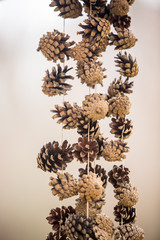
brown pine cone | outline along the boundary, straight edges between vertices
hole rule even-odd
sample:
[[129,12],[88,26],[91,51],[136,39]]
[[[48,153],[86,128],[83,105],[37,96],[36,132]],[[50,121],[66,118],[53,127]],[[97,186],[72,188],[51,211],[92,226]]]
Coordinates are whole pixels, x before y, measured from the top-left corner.
[[71,162],[73,159],[73,149],[70,144],[68,146],[68,142],[69,141],[65,140],[62,145],[63,146],[59,146],[59,143],[55,141],[51,142],[53,143],[50,142],[42,147],[39,154],[38,155],[37,160],[38,168],[40,168],[44,171],[54,172],[55,173],[59,170],[65,170],[67,166],[67,163]]
[[109,35],[110,41],[110,45],[116,45],[115,50],[119,49],[120,50],[132,48],[135,44],[137,40],[130,30],[129,30],[125,28],[124,29],[118,28],[116,26],[115,30],[116,28],[117,35],[113,33],[110,33]]
[[73,129],[77,127],[77,120],[79,113],[80,115],[81,109],[76,103],[73,104],[73,108],[72,105],[68,102],[64,102],[64,107],[58,106],[60,105],[55,105],[56,110],[52,110],[50,111],[56,114],[52,117],[53,119],[57,118],[61,118],[56,122],[60,124],[62,123],[64,129]]
[[136,1],[134,0],[127,0],[130,6],[131,5]]
[[104,145],[104,149],[103,150],[102,155],[106,161],[123,161],[121,160],[126,158],[126,156],[124,154],[124,153],[129,151],[129,149],[126,145],[128,144],[120,140],[116,140],[116,141],[111,140],[110,142],[106,142]]
[[111,127],[111,131],[110,132],[115,135],[116,138],[127,139],[132,133],[133,126],[131,121],[127,119],[123,118],[124,119],[120,118],[112,118],[111,120],[113,121],[108,125]]
[[133,207],[138,201],[138,194],[137,189],[136,187],[132,187],[130,184],[124,183],[126,184],[121,184],[119,187],[114,189],[114,193],[115,193],[114,197],[118,200],[119,200],[118,205],[122,205],[126,207]]
[[105,239],[109,240],[113,240],[112,239],[108,234],[107,232],[103,230],[96,226],[93,226],[93,231],[96,238],[96,239],[101,240],[107,240]]
[[64,18],[64,19],[69,18],[76,18],[80,16],[82,16],[82,7],[81,3],[77,0],[52,0],[51,4],[48,6],[52,7],[56,7],[54,11],[60,11],[59,17],[60,16]]
[[111,0],[110,4],[109,7],[110,5],[110,10],[111,14],[114,14],[119,16],[123,16],[127,15],[127,14],[129,11],[129,5],[127,1],[128,0]]
[[108,178],[109,176],[108,180],[113,186],[114,188],[118,188],[123,182],[123,184],[127,183],[127,185],[130,181],[129,176],[128,176],[130,172],[130,170],[122,165],[119,166],[119,167],[116,165],[114,165],[112,169],[112,171],[111,169],[108,173]]
[[95,223],[98,227],[99,228],[105,231],[106,233],[107,231],[108,236],[112,237],[113,236],[114,228],[114,224],[112,220],[108,217],[105,215],[97,215],[95,218]]
[[73,68],[68,68],[68,66],[65,66],[63,70],[62,69],[60,65],[59,63],[57,66],[57,71],[55,67],[52,68],[52,72],[50,74],[48,70],[46,71],[46,75],[43,79],[42,92],[45,94],[49,96],[62,95],[66,95],[66,92],[69,90],[71,90],[72,85],[71,85],[67,83],[66,84],[66,80],[71,79],[73,80],[75,78],[70,75],[65,74],[70,70]]
[[124,28],[128,29],[130,27],[131,21],[131,17],[127,15],[122,16],[112,15],[112,21],[114,28],[119,28],[124,29]]
[[[132,224],[127,224],[123,225],[117,227],[118,235],[117,233],[117,238],[115,238],[115,240],[119,240],[123,239],[130,240],[143,240],[144,238],[144,231],[141,227],[140,229],[139,227]],[[119,239],[118,237],[119,234]]]
[[57,178],[55,178],[51,177],[50,180],[51,180],[49,184],[52,188],[51,190],[53,195],[55,196],[58,195],[59,199],[60,200],[61,200],[74,196],[78,194],[78,191],[77,180],[72,177],[74,176],[68,173],[61,174],[63,173],[57,173]]
[[136,219],[136,209],[132,207],[125,207],[120,205],[116,205],[114,208],[114,212],[115,220],[117,223],[118,221],[120,225],[122,224],[125,225],[123,224],[133,223],[131,224],[135,223]]
[[77,144],[73,144],[74,153],[73,151],[74,156],[78,159],[76,160],[80,161],[82,163],[88,162],[88,159],[89,157],[89,161],[93,162],[97,155],[98,151],[98,144],[96,140],[88,140],[87,136],[82,138],[80,137]]
[[75,43],[74,41],[70,42],[68,42],[66,41],[70,38],[69,35],[65,35],[64,33],[60,33],[58,30],[54,30],[51,34],[51,32],[47,32],[47,35],[43,35],[42,39],[41,37],[40,39],[39,46],[37,49],[37,51],[41,51],[46,58],[50,61],[53,60],[53,62],[56,62],[59,58],[60,62],[64,62],[65,56],[66,56],[68,60],[69,58],[70,47]]
[[[84,2],[83,7],[85,12],[86,12],[89,16],[91,12],[94,15],[99,15],[104,13],[105,12],[105,8],[107,1],[108,0],[92,0],[94,1],[90,0],[92,1],[88,0],[81,0]],[[91,1],[91,5],[90,3]]]

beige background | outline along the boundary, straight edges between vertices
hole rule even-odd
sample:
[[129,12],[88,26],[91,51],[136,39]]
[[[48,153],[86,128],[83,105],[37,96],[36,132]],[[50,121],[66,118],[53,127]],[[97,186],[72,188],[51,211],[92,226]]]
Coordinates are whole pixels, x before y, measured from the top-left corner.
[[[46,235],[52,229],[45,219],[49,213],[50,209],[60,205],[57,198],[52,196],[48,185],[50,174],[37,169],[36,158],[39,151],[43,144],[54,140],[61,141],[61,127],[51,117],[50,109],[53,109],[55,104],[61,104],[62,97],[49,98],[41,93],[42,79],[47,68],[51,69],[53,64],[46,61],[42,54],[35,52],[41,35],[56,28],[62,31],[63,20],[48,7],[49,1],[27,0],[29,1],[5,0],[0,3],[0,122],[0,164],[1,168],[0,177],[0,240],[44,240]],[[159,143],[160,91],[159,71],[160,65],[160,48],[159,41],[160,35],[159,24],[160,20],[158,8],[150,6],[137,0],[131,9],[132,23],[131,29],[139,40],[134,48],[128,51],[137,59],[140,69],[140,73],[135,79],[134,93],[130,96],[132,103],[131,114],[127,117],[133,120],[134,130],[132,135],[128,142],[131,149],[124,163],[131,171],[131,182],[139,188],[139,201],[137,205],[138,215],[137,225],[145,229],[146,235],[145,240],[159,240],[159,203],[160,199],[159,184]],[[104,88],[98,87],[97,92],[106,92],[109,84],[118,75],[115,70],[114,61],[115,52],[111,46],[103,55],[104,66],[107,70],[108,77],[104,82]],[[76,77],[73,82],[74,88],[65,99],[80,104],[88,90],[85,86],[81,86],[79,81]],[[106,205],[102,211],[113,218],[113,208],[116,202],[113,196],[113,188],[108,184],[106,195]],[[66,32],[70,34],[72,39],[76,38],[77,26],[85,18],[84,16],[75,20],[66,20]],[[73,144],[77,139],[76,130],[64,131],[64,138]],[[102,130],[105,136],[110,138],[109,129],[109,119],[101,121]],[[79,164],[75,161],[67,170],[77,175]],[[101,164],[109,171],[113,165],[102,160]],[[74,198],[63,201],[64,205],[74,204]],[[66,64],[75,67],[75,63],[71,61]]]

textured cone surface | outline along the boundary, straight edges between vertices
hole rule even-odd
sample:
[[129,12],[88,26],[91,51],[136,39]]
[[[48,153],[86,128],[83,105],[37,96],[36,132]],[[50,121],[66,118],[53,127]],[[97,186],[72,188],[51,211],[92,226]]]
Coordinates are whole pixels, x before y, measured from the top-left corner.
[[54,172],[55,173],[59,170],[65,170],[67,163],[71,162],[73,159],[73,150],[70,144],[68,146],[68,142],[69,141],[65,140],[62,145],[63,146],[59,146],[59,143],[55,141],[51,142],[53,143],[50,142],[41,148],[40,152],[38,155],[37,160],[38,168],[40,168],[44,171]]
[[47,237],[46,240],[66,240],[66,236],[64,233],[61,237],[61,233],[57,232],[54,233],[54,234],[51,232],[50,232]]
[[[90,4],[90,0],[81,0],[85,3],[83,5],[84,9],[84,10],[89,16],[91,11],[93,15],[99,15],[104,13],[105,12],[105,8],[106,6],[107,0],[101,0],[91,1],[91,5]],[[91,6],[91,10],[90,7],[90,5]]]
[[111,115],[115,117],[126,118],[124,117],[130,113],[130,111],[131,103],[128,97],[122,93],[108,100],[109,106],[109,110],[108,114],[109,116]]
[[122,185],[114,190],[115,195],[114,195],[117,200],[119,200],[118,205],[122,205],[126,207],[133,207],[138,201],[138,195],[137,188],[135,187],[130,186],[132,185],[125,183],[127,184],[120,184]]
[[85,175],[85,174],[80,178],[79,179],[78,184],[80,196],[80,198],[85,200],[89,202],[91,202],[95,200],[100,200],[102,197],[102,195],[104,192],[103,184],[99,176],[98,178],[95,173],[90,172],[89,175]]
[[58,106],[60,105],[55,105],[56,110],[51,110],[55,115],[51,118],[55,119],[58,118],[60,119],[56,122],[60,124],[62,123],[64,129],[73,129],[77,127],[77,120],[79,113],[80,115],[81,109],[75,102],[72,108],[72,105],[68,102],[64,102],[64,107]]
[[63,173],[57,173],[57,178],[50,177],[52,178],[49,179],[51,180],[49,184],[51,187],[52,185],[52,193],[55,197],[57,194],[60,200],[61,200],[74,196],[78,194],[78,191],[77,180],[72,177],[74,176],[68,173],[61,174]]
[[132,133],[133,126],[131,121],[127,119],[123,118],[124,119],[120,118],[112,118],[111,120],[113,121],[108,125],[111,127],[111,131],[110,132],[115,135],[116,138],[127,139]]
[[108,178],[109,176],[108,181],[114,186],[112,187],[117,188],[123,183],[128,183],[130,182],[129,177],[130,176],[128,176],[130,172],[128,168],[127,168],[122,165],[119,166],[119,167],[116,165],[114,165],[112,169],[112,171],[111,169],[108,173]]
[[51,1],[50,7],[56,7],[54,11],[60,11],[59,17],[60,16],[64,18],[76,18],[80,16],[82,16],[82,6],[78,0],[52,0],[52,3]]
[[107,231],[108,236],[112,237],[113,236],[114,228],[114,224],[112,220],[108,217],[105,215],[97,215],[95,218],[95,222],[98,227],[99,228],[105,231],[106,233]]
[[131,17],[127,15],[123,16],[120,16],[112,15],[112,21],[113,25],[115,28],[119,28],[124,29],[124,28],[128,29],[130,27],[131,23]]
[[88,162],[88,157],[90,162],[91,161],[93,162],[97,155],[98,151],[98,144],[96,140],[88,140],[87,136],[82,138],[80,137],[77,144],[73,144],[74,154],[74,155],[77,159],[79,161],[82,163]]
[[52,72],[50,74],[48,70],[46,71],[46,75],[43,79],[42,92],[47,95],[49,96],[62,95],[62,94],[65,95],[68,90],[71,90],[72,85],[66,83],[66,79],[67,80],[75,79],[70,75],[65,74],[70,70],[73,68],[69,68],[68,70],[68,66],[65,66],[63,70],[62,69],[60,65],[58,63],[57,67],[57,71],[55,67],[52,68]]
[[101,240],[112,240],[112,239],[108,234],[107,232],[103,230],[96,226],[93,226],[93,231],[96,238],[96,239]]
[[118,221],[120,225],[122,224],[125,225],[123,224],[133,223],[131,224],[135,223],[136,219],[136,209],[132,207],[125,207],[120,205],[116,205],[114,208],[114,212],[115,220],[117,223]]
[[104,147],[105,143],[107,139],[105,138],[101,135],[100,134],[96,140],[98,143],[99,147],[99,151],[97,157],[97,159],[101,159],[99,158],[103,155],[102,154]]
[[117,140],[115,141],[111,140],[110,142],[106,142],[104,146],[104,148],[102,154],[102,155],[106,161],[123,161],[121,160],[126,158],[126,156],[124,154],[124,153],[129,151],[129,149],[126,145],[128,144],[123,142],[124,141]]
[[124,29],[118,28],[116,26],[115,30],[116,29],[117,34],[111,33],[110,35],[109,33],[110,41],[111,46],[112,44],[115,45],[115,50],[119,49],[120,50],[132,48],[135,44],[137,40],[130,30],[129,30],[125,28]]
[[122,16],[127,15],[127,14],[129,11],[129,5],[127,1],[128,0],[111,0],[110,5],[110,10],[111,14],[116,14],[114,15]]
[[50,61],[53,60],[53,62],[57,62],[55,61],[60,60],[60,62],[64,62],[66,56],[68,60],[69,58],[70,47],[75,43],[74,41],[70,42],[68,42],[66,41],[70,38],[69,35],[65,35],[64,33],[60,33],[58,30],[54,30],[54,32],[47,32],[47,34],[45,35],[40,39],[39,46],[37,49],[37,51],[41,51],[46,58]]
[[[144,238],[144,231],[141,227],[140,229],[139,227],[132,224],[126,224],[122,226],[118,226],[118,229],[120,233],[120,236],[126,239],[127,240],[143,240]],[[119,238],[119,240],[121,239],[123,238]]]

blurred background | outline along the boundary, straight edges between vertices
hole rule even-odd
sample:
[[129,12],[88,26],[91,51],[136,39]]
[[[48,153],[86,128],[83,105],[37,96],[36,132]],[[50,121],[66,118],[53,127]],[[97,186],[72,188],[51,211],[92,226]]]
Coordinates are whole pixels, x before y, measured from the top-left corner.
[[[0,123],[0,164],[1,168],[0,177],[0,240],[44,240],[51,229],[46,219],[51,209],[61,205],[57,197],[53,197],[49,185],[49,177],[53,175],[37,169],[36,157],[41,147],[50,141],[61,141],[61,128],[52,117],[51,109],[57,104],[62,105],[62,97],[49,98],[41,92],[42,79],[47,69],[51,70],[53,63],[47,61],[41,53],[36,52],[40,37],[48,31],[55,29],[62,31],[63,27],[63,21],[49,6],[50,0],[2,0],[0,4]],[[138,187],[139,193],[139,201],[137,205],[138,215],[137,225],[145,229],[145,240],[159,240],[160,233],[159,228],[159,204],[160,200],[159,181],[159,165],[160,148],[159,144],[160,124],[160,81],[159,77],[160,57],[160,46],[159,42],[160,34],[160,2],[155,0],[136,0],[130,9],[130,16],[132,17],[131,30],[139,40],[133,49],[127,50],[138,60],[140,71],[138,77],[134,78],[134,92],[130,96],[132,103],[131,114],[127,117],[133,120],[134,130],[128,141],[130,152],[124,162],[125,166],[129,167],[131,172],[130,176],[132,185]],[[114,62],[115,53],[112,47],[108,47],[101,60],[107,71],[108,78],[104,81],[104,87],[98,87],[97,92],[105,93],[111,81],[118,76]],[[88,91],[87,87],[80,84],[80,80],[74,78],[72,91],[64,99],[72,103],[76,102],[80,105]],[[106,204],[102,211],[113,219],[113,208],[117,202],[113,196],[113,188],[108,184],[106,196]],[[72,40],[81,40],[75,35],[79,28],[78,24],[84,20],[85,15],[77,19],[66,21],[66,32],[70,35]],[[78,137],[76,130],[66,130],[63,137],[71,143],[76,142]],[[101,120],[101,129],[105,136],[110,138],[109,131],[109,119]],[[79,165],[76,161],[67,168],[71,173],[78,174]],[[109,171],[114,165],[102,160],[100,163]],[[74,198],[62,202],[64,206],[74,205]],[[66,65],[75,67],[75,63],[71,60]],[[75,70],[71,72],[75,77]]]

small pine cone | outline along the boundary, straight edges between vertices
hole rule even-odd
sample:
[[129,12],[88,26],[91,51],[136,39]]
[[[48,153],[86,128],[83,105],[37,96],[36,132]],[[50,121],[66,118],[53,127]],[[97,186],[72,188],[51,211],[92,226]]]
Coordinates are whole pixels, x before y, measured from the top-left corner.
[[87,136],[82,138],[80,137],[77,144],[73,144],[74,153],[73,151],[74,156],[78,159],[76,160],[80,161],[82,163],[88,162],[88,159],[89,157],[89,161],[93,162],[97,155],[98,151],[98,144],[96,140],[88,140]]
[[68,146],[68,142],[69,141],[65,140],[62,145],[63,146],[59,146],[59,143],[55,141],[51,142],[53,143],[50,142],[41,148],[40,153],[39,153],[37,158],[38,168],[40,168],[44,171],[54,172],[55,173],[59,170],[65,170],[67,166],[67,163],[70,163],[73,159],[73,149],[70,144]]
[[112,239],[108,234],[107,232],[103,230],[96,226],[93,226],[93,231],[96,238],[96,239],[101,240],[107,240],[105,239],[109,240],[113,240]]
[[129,5],[132,5],[135,1],[136,0],[127,0]]
[[74,41],[70,42],[68,42],[66,41],[70,38],[69,35],[65,35],[64,33],[60,33],[58,30],[54,30],[54,32],[47,32],[47,35],[42,35],[44,36],[40,39],[39,46],[37,49],[37,51],[41,51],[46,58],[50,61],[53,60],[53,62],[56,62],[59,58],[60,62],[64,62],[65,56],[65,54],[68,60],[69,58],[70,47],[75,43]]
[[85,96],[85,100],[83,102],[83,106],[84,114],[87,118],[92,120],[93,122],[97,120],[99,120],[105,118],[108,111],[108,103],[106,99],[106,96],[102,94],[95,93],[93,94],[87,95]]
[[122,153],[130,151],[129,150],[129,149],[126,145],[128,144],[123,142],[124,141],[117,140],[115,141],[111,140],[110,142],[106,142],[104,146],[103,153],[102,151],[102,155],[106,161],[123,161],[121,160],[126,158],[126,156]]
[[[81,0],[85,3],[83,5],[84,9],[84,10],[89,16],[91,11],[93,15],[99,15],[104,13],[105,12],[105,8],[106,6],[107,0],[90,0],[92,1],[88,0]],[[91,5],[91,9],[90,8]],[[91,4],[90,3],[91,1]]]
[[141,227],[140,229],[139,227],[132,224],[124,224],[126,225],[118,226],[117,229],[119,232],[119,238],[114,238],[117,240],[123,239],[130,240],[143,240],[144,238],[144,231]]
[[136,59],[134,61],[131,55],[129,54],[127,57],[127,52],[124,52],[126,53],[122,55],[120,51],[119,54],[118,53],[115,61],[117,64],[116,66],[120,68],[121,69],[117,72],[120,72],[121,75],[129,78],[130,77],[135,77],[138,73],[139,70],[138,65]]
[[109,109],[108,116],[112,115],[112,116],[116,117],[125,118],[125,116],[129,114],[130,112],[131,103],[128,97],[122,93],[118,95],[109,99],[108,101],[109,105]]
[[124,29],[124,28],[128,29],[130,27],[131,21],[131,17],[127,15],[123,16],[119,16],[113,15],[112,18],[112,20],[114,28],[119,28]]
[[119,94],[120,93],[124,93],[129,94],[133,92],[131,89],[133,86],[133,82],[129,82],[129,81],[128,77],[124,82],[122,82],[122,78],[120,75],[120,78],[118,80],[114,79],[112,83],[110,85],[108,89],[109,98],[113,97]]
[[113,33],[109,34],[110,40],[110,45],[112,45],[112,44],[116,46],[115,49],[115,50],[119,49],[120,50],[132,48],[135,44],[137,40],[130,30],[125,28],[124,29],[118,28],[116,26],[115,30],[116,28],[117,35]]
[[97,121],[92,122],[92,120],[88,121],[88,120],[83,114],[83,112],[80,112],[82,113],[78,116],[77,123],[77,132],[84,137],[87,137],[88,139],[88,126],[89,128],[89,135],[90,139],[97,139],[97,137],[98,137],[100,133],[100,129],[99,125]]
[[96,88],[95,87],[96,84],[100,84],[103,85],[102,83],[103,79],[107,77],[107,76],[102,73],[107,69],[101,67],[102,63],[100,62],[93,61],[91,62],[85,62],[82,64],[77,64],[77,75],[79,79],[80,77],[82,85],[83,84],[86,83],[87,86],[92,88]]
[[58,106],[60,105],[55,105],[56,110],[52,110],[50,111],[56,114],[52,117],[53,119],[57,118],[61,118],[56,122],[60,124],[62,123],[64,129],[73,129],[77,127],[77,120],[79,113],[80,115],[81,109],[76,103],[73,104],[73,108],[72,105],[68,102],[64,102],[64,107]]
[[65,66],[63,70],[62,69],[59,63],[57,66],[57,72],[55,67],[52,68],[52,72],[50,74],[48,70],[46,71],[46,75],[43,79],[44,83],[43,81],[42,92],[45,94],[49,96],[62,95],[66,95],[66,92],[69,90],[71,90],[72,85],[66,83],[66,80],[70,79],[74,79],[75,78],[70,75],[65,74],[70,70],[73,68],[68,68],[68,66]]
[[95,173],[90,172],[89,175],[82,175],[81,179],[80,177],[78,183],[80,198],[85,200],[90,203],[91,202],[95,200],[100,200],[102,197],[102,195],[104,192],[103,184],[99,176],[98,178]]
[[118,221],[120,225],[122,224],[125,225],[123,224],[133,223],[131,224],[135,223],[136,219],[136,209],[132,207],[125,207],[120,205],[116,205],[114,208],[114,212],[115,220],[117,223]]
[[129,5],[127,1],[128,0],[111,0],[110,4],[109,7],[110,5],[110,10],[111,14],[114,14],[119,16],[123,16],[127,15],[127,14],[129,11]]
[[107,231],[108,236],[112,237],[113,236],[114,228],[114,224],[112,220],[108,217],[105,215],[97,215],[95,218],[95,223],[98,227],[99,228],[105,231],[106,233]]
[[113,121],[108,125],[111,127],[111,131],[110,132],[115,135],[116,138],[127,139],[132,133],[133,126],[131,121],[127,119],[123,118],[124,119],[120,118],[112,118],[111,120]]
[[96,140],[98,143],[99,147],[99,151],[97,157],[98,161],[102,155],[103,149],[104,149],[104,145],[107,139],[105,138],[101,135],[100,134]]
[[56,7],[54,11],[60,11],[59,17],[60,16],[64,18],[64,19],[69,18],[76,18],[80,16],[82,16],[82,7],[81,3],[77,0],[52,0],[51,4],[48,6],[52,7]]
[[109,171],[108,174],[109,179],[108,180],[113,186],[114,188],[118,188],[123,182],[123,184],[131,182],[130,181],[129,176],[128,176],[130,172],[130,170],[122,165],[119,166],[119,167],[116,165],[114,165],[112,169],[112,170]]
[[73,175],[71,175],[68,173],[63,173],[65,174],[59,173],[57,173],[57,178],[55,178],[51,177],[50,180],[51,180],[49,184],[52,188],[51,190],[53,195],[55,196],[58,195],[59,199],[60,200],[61,200],[74,196],[78,194],[78,190],[77,181],[76,179],[73,179]]
[[119,187],[115,189],[114,190],[115,195],[114,196],[118,201],[119,199],[118,205],[122,205],[126,207],[133,207],[138,201],[138,195],[137,188],[135,187],[133,187],[129,184],[125,183],[126,184],[121,184],[120,187]]

